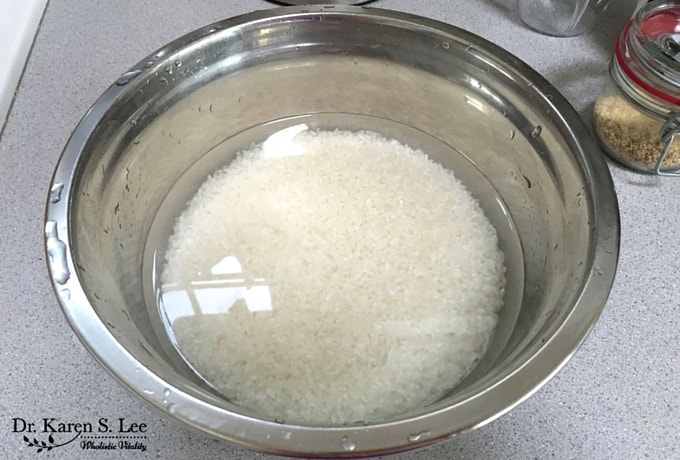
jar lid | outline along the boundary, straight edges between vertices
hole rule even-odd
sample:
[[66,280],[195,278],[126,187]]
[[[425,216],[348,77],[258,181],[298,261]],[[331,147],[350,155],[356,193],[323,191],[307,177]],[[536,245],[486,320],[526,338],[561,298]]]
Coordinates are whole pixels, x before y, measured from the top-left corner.
[[625,75],[637,86],[642,90],[668,104],[680,106],[680,1],[657,1],[649,3],[639,10],[620,35],[615,51],[616,61]]

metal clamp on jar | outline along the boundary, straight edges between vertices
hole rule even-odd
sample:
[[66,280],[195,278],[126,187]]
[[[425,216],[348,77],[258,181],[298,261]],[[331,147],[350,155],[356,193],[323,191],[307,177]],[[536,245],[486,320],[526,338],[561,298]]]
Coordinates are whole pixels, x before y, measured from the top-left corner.
[[676,136],[680,135],[680,1],[656,1],[647,4],[638,11],[619,36],[610,66],[610,79],[605,89],[596,102],[594,110],[594,127],[603,149],[616,161],[640,172],[663,175],[680,176],[680,139],[674,142]]

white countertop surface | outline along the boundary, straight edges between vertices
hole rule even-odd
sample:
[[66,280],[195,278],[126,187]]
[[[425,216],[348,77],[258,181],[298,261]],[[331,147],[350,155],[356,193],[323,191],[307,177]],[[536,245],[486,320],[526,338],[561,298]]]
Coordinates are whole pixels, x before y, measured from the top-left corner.
[[[67,324],[48,282],[43,249],[43,213],[50,176],[70,133],[91,104],[123,71],[161,45],[191,30],[223,18],[272,5],[262,0],[178,0],[171,2],[160,0],[51,0],[48,6],[0,142],[0,316],[0,367],[3,379],[0,389],[0,458],[170,458],[236,458],[252,460],[274,458],[208,438],[155,413],[121,387],[85,350]],[[429,449],[397,455],[393,459],[587,459],[680,458],[680,179],[640,176],[610,164],[620,201],[622,242],[618,275],[607,306],[591,335],[568,365],[533,397],[493,423]],[[509,50],[538,70],[568,98],[589,124],[591,107],[606,77],[615,38],[632,12],[634,0],[617,2],[605,21],[590,34],[574,38],[549,38],[524,28],[511,10],[512,0],[380,0],[373,6],[408,11],[445,21],[476,33]],[[77,443],[37,454],[23,439],[21,420],[39,423],[52,417],[62,422],[118,422],[146,424],[143,442],[147,450],[83,451]],[[66,439],[64,434],[53,435],[57,442]]]

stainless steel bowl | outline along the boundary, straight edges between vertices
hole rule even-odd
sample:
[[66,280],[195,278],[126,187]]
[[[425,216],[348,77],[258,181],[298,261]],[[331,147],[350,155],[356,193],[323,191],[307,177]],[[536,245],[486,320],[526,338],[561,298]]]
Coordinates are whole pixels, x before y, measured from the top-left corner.
[[[86,347],[123,384],[144,401],[172,417],[211,435],[263,451],[303,456],[360,456],[399,451],[433,443],[496,419],[533,393],[563,366],[588,333],[603,308],[614,277],[619,241],[618,208],[609,172],[589,132],[566,100],[547,82],[515,57],[474,35],[442,23],[402,13],[356,7],[288,7],[254,13],[213,24],[174,41],[125,72],[89,110],[69,140],[54,175],[46,213],[46,241],[51,279],[66,317]],[[174,351],[145,298],[144,249],[151,222],[172,185],[215,146],[236,135],[268,123],[322,114],[327,123],[362,126],[362,119],[404,128],[389,133],[405,141],[421,138],[459,150],[501,196],[519,237],[515,254],[509,245],[508,295],[518,300],[516,312],[507,301],[492,347],[474,372],[440,401],[394,419],[357,426],[304,426],[271,421],[223,399],[200,380]],[[454,168],[457,160],[443,153],[435,160]]]

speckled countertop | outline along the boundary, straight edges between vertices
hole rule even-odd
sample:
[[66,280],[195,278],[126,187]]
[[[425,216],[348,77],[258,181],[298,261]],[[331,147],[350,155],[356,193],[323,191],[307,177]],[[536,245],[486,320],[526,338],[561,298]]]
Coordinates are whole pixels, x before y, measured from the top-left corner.
[[[37,455],[53,458],[273,458],[213,440],[158,415],[124,390],[83,348],[63,317],[47,279],[43,248],[43,212],[49,179],[59,155],[74,126],[99,94],[123,71],[144,56],[177,36],[224,17],[273,6],[262,0],[144,0],[51,0],[43,21],[0,142],[0,319],[0,367],[3,380],[0,390],[0,459],[33,458]],[[662,179],[637,175],[611,165],[621,207],[622,237],[619,271],[608,305],[591,335],[570,363],[537,394],[505,416],[487,426],[430,449],[398,455],[393,459],[539,459],[680,458],[680,179]],[[632,11],[634,0],[620,0],[608,17],[593,33],[575,38],[549,38],[524,29],[512,11],[513,0],[380,0],[375,6],[418,13],[455,24],[499,44],[529,63],[562,91],[589,124],[593,101],[606,77],[607,63],[615,38]],[[21,420],[34,423],[53,417],[65,422],[119,422],[146,424],[145,450],[85,451],[75,444],[39,454],[23,440]]]

